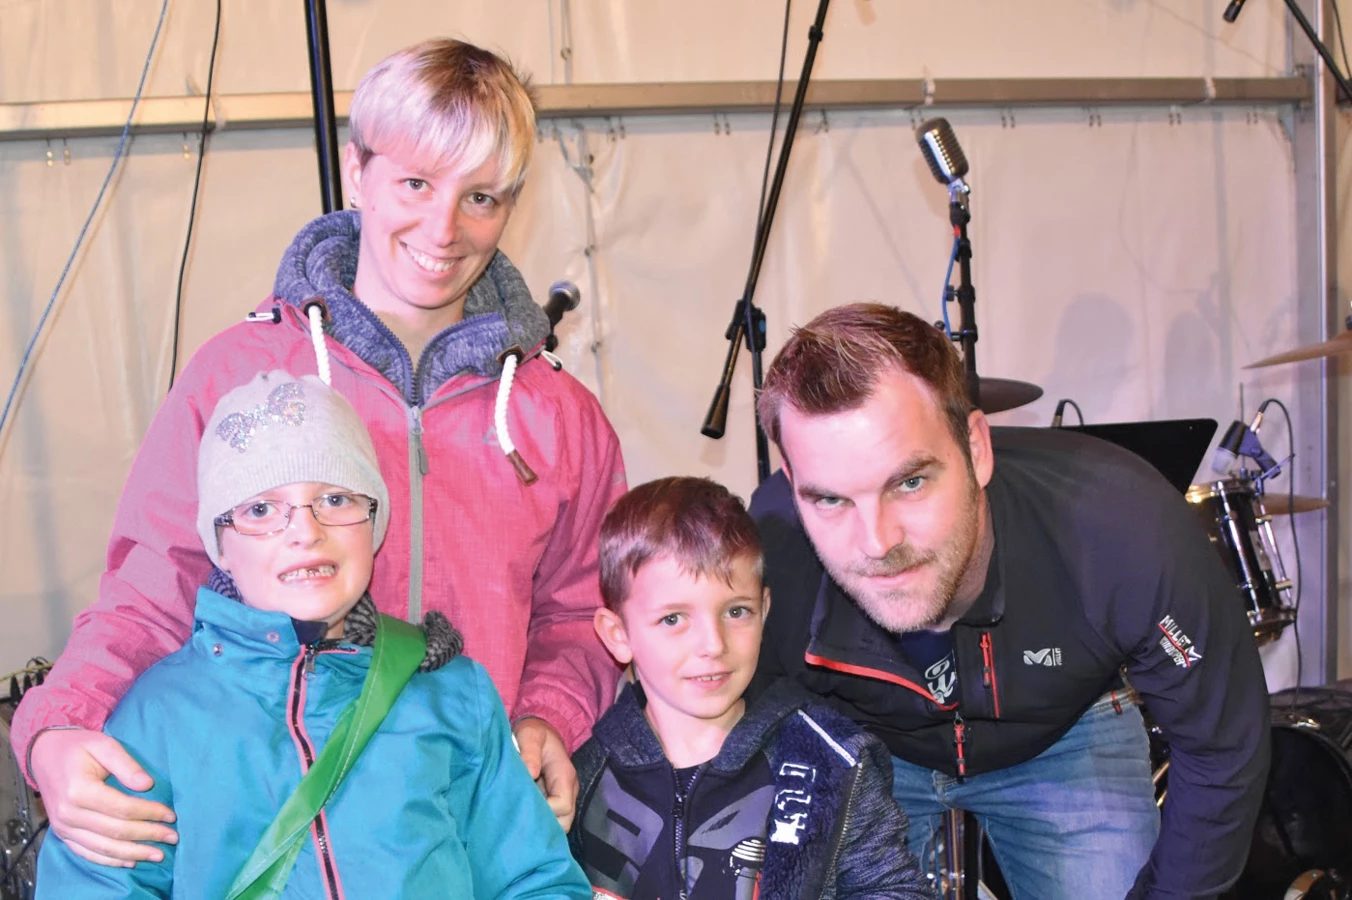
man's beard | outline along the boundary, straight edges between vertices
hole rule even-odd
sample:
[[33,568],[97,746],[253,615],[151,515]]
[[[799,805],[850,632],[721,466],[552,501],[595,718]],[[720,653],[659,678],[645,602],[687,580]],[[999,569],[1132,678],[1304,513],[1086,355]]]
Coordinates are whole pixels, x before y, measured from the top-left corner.
[[[974,483],[964,512],[947,540],[939,548],[923,549],[902,543],[894,547],[881,559],[867,559],[841,567],[822,558],[823,563],[833,579],[870,619],[888,632],[901,633],[931,628],[941,623],[948,615],[960,584],[976,551],[980,510],[977,487]],[[933,575],[933,585],[882,589],[870,583],[871,578],[892,576],[918,568]]]

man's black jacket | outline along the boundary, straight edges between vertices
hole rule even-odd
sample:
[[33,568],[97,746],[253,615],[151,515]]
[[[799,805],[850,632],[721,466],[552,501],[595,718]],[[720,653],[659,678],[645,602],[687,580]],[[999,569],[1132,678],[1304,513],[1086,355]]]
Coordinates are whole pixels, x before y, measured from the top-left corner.
[[1118,684],[1122,666],[1170,744],[1172,765],[1161,835],[1132,897],[1211,897],[1237,878],[1244,864],[1270,757],[1268,707],[1264,677],[1240,595],[1191,507],[1153,468],[1134,454],[1093,438],[1052,429],[994,428],[995,469],[988,490],[996,547],[982,595],[953,629],[960,699],[940,707],[926,689],[924,679],[899,656],[895,638],[868,619],[825,573],[802,528],[787,479],[779,472],[756,491],[751,508],[764,540],[772,603],[753,692],[779,675],[791,675],[868,728],[899,758],[953,775],[971,775],[1027,761],[1057,741],[1096,699]]

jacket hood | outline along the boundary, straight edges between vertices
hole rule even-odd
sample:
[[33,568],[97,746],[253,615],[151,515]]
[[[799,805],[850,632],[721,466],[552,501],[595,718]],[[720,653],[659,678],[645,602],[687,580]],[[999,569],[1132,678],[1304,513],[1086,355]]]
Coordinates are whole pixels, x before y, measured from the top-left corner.
[[466,298],[463,319],[432,338],[415,366],[402,344],[366,305],[351,293],[359,259],[361,212],[352,209],[320,216],[301,229],[281,259],[274,284],[274,297],[294,307],[317,296],[323,299],[331,314],[324,328],[330,336],[354,352],[398,387],[410,403],[421,403],[451,376],[467,371],[493,379],[503,371],[499,356],[514,345],[527,352],[546,338],[551,327],[543,310],[534,302],[519,271],[501,251],[496,252],[482,276],[472,286]]
[[[719,752],[709,764],[716,772],[735,773],[743,769],[757,752],[764,748],[768,737],[783,720],[808,704],[812,699],[805,690],[788,679],[781,679],[770,686],[754,703],[748,702],[746,713],[734,726],[726,738]],[[640,684],[626,684],[612,708],[597,723],[592,735],[606,750],[615,764],[625,767],[652,765],[668,761],[659,741],[642,711],[646,703]]]

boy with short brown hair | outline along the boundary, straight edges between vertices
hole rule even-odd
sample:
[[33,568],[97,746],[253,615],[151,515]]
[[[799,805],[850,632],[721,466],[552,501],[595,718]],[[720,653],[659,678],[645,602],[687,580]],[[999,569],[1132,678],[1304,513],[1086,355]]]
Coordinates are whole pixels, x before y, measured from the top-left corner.
[[778,682],[749,703],[743,696],[755,671],[770,597],[761,584],[762,552],[757,530],[740,500],[711,480],[684,477],[662,479],[637,487],[615,504],[601,527],[600,564],[604,607],[595,614],[596,631],[620,664],[632,664],[633,680],[575,756],[581,788],[570,843],[598,898],[668,898],[933,897],[906,844],[906,817],[891,798],[891,763],[881,743],[789,682]]

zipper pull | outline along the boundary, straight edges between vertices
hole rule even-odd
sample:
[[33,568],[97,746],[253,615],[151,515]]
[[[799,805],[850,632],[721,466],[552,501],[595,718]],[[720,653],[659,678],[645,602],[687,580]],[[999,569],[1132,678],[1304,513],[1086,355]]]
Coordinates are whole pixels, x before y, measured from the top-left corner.
[[422,440],[423,426],[420,407],[412,405],[409,409],[409,423],[410,443],[416,455],[418,469],[420,474],[425,475],[429,472],[428,460]]
[[313,675],[315,671],[315,658],[317,654],[317,644],[311,644],[306,647],[304,664],[303,668],[307,675]]
[[960,714],[955,714],[953,727],[954,733],[954,741],[959,781],[965,777],[965,758],[966,726]]
[[983,685],[988,688],[992,685],[993,671],[993,650],[991,638],[989,632],[982,632],[980,644],[982,650],[983,664]]

